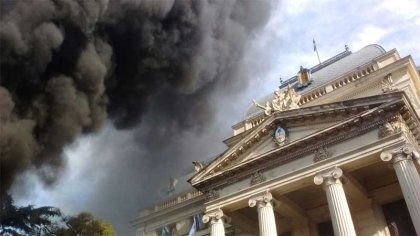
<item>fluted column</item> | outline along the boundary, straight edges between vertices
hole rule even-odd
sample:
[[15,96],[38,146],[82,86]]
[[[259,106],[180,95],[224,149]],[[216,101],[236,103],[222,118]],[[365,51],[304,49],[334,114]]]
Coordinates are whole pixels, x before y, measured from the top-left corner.
[[354,236],[356,235],[354,226],[345,194],[342,184],[341,179],[343,175],[342,169],[335,167],[334,168],[324,172],[317,174],[314,178],[314,183],[318,185],[322,184],[327,196],[328,205],[335,236]]
[[222,217],[224,216],[223,211],[219,209],[217,209],[217,210],[209,212],[204,215],[202,219],[204,223],[206,223],[210,222],[210,236],[224,236],[225,234],[224,225]]
[[249,203],[250,208],[251,207],[257,206],[259,225],[260,236],[277,236],[277,230],[276,226],[275,219],[272,202],[273,200],[272,194],[270,192],[266,192],[266,193],[251,198],[248,203]]
[[381,153],[381,159],[386,162],[392,161],[394,169],[396,173],[406,203],[417,234],[420,235],[420,178],[419,174],[416,169],[414,161],[419,160],[419,153],[414,150],[412,146],[407,145],[403,147],[389,151],[385,151]]

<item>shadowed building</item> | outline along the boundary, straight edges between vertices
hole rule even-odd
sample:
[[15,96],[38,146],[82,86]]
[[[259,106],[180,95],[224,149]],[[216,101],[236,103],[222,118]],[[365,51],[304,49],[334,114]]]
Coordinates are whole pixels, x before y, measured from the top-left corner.
[[[196,172],[179,180],[168,200],[142,212],[132,223],[137,230],[137,235],[161,235],[162,231],[177,235],[187,235],[194,223],[197,235],[260,235],[264,236],[287,235],[420,235],[420,158],[419,154],[420,128],[420,78],[418,70],[410,56],[403,57],[394,49],[387,52],[380,45],[369,45],[354,53],[350,52],[347,47],[345,51],[311,68],[301,67],[297,75],[285,81],[274,93],[255,101],[250,107],[244,120],[233,126],[233,136],[223,141],[227,146],[226,150],[207,164],[194,163]],[[201,219],[207,224],[198,224],[197,218]]]

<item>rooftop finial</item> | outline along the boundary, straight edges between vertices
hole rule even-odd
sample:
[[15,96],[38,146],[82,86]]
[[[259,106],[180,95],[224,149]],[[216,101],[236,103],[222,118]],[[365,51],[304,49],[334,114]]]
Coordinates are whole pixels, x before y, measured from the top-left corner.
[[345,51],[349,51],[349,47],[346,43],[345,46]]

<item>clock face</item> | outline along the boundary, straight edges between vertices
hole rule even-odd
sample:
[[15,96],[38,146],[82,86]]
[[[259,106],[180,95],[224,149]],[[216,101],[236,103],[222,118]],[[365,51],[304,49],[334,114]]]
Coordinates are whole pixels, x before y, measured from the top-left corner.
[[278,127],[275,131],[274,136],[274,140],[275,140],[277,144],[281,145],[284,144],[287,139],[287,135],[285,129],[281,128],[283,127]]

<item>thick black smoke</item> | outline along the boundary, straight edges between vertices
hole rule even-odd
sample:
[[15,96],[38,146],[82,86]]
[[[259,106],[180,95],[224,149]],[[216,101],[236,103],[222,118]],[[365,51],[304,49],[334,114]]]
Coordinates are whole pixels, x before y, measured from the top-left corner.
[[181,131],[204,126],[212,117],[211,97],[216,90],[224,88],[234,90],[235,86],[242,78],[238,72],[247,41],[268,18],[268,2],[248,0],[109,0],[23,0],[7,4],[11,10],[1,10],[2,16],[0,24],[0,170],[2,191],[8,190],[18,175],[29,169],[34,169],[46,183],[51,183],[58,177],[64,164],[61,157],[63,148],[81,135],[98,131],[109,118],[118,128],[131,128],[137,125],[148,115],[152,115],[153,138],[147,139],[148,147],[160,147],[168,137]]

